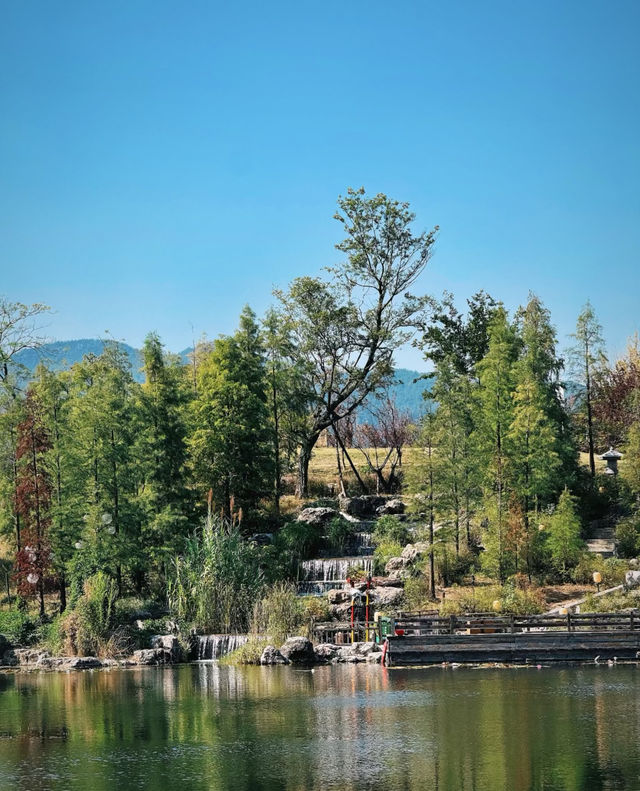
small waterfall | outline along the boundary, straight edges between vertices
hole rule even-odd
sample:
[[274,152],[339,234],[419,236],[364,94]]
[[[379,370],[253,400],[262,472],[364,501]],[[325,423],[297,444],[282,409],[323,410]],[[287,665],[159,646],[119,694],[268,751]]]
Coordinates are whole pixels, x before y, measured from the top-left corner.
[[361,556],[370,555],[373,553],[372,536],[372,532],[356,532],[352,534],[351,541],[351,545],[355,553]]
[[218,659],[228,654],[247,643],[248,639],[248,635],[238,634],[211,634],[198,636],[197,651],[197,656],[198,660],[209,660]]
[[359,556],[332,558],[316,558],[311,560],[303,561],[301,565],[301,577],[303,582],[341,582],[345,580],[350,568],[360,568],[369,574],[373,572],[373,556]]

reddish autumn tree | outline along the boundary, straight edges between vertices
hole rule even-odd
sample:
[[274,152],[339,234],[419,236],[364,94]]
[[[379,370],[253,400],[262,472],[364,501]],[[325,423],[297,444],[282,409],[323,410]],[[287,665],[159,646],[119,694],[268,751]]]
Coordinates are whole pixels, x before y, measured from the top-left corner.
[[29,389],[25,402],[24,418],[18,427],[16,456],[17,464],[15,507],[22,520],[22,545],[16,555],[15,576],[19,594],[23,596],[39,595],[40,615],[44,615],[44,599],[45,587],[50,583],[51,563],[51,552],[48,539],[51,517],[52,487],[46,464],[46,455],[52,446],[46,430],[42,405],[33,391]]
[[629,427],[640,418],[640,350],[637,336],[629,344],[626,356],[619,360],[611,367],[603,365],[594,373],[593,392],[593,414],[600,446],[606,449],[609,446],[619,446],[625,443]]

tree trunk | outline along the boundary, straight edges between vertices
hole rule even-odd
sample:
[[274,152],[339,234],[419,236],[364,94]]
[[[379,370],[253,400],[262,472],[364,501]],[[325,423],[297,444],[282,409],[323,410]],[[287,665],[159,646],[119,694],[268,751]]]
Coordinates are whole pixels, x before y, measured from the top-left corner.
[[296,495],[300,498],[308,497],[309,469],[311,454],[317,437],[312,441],[308,440],[300,447],[298,455]]

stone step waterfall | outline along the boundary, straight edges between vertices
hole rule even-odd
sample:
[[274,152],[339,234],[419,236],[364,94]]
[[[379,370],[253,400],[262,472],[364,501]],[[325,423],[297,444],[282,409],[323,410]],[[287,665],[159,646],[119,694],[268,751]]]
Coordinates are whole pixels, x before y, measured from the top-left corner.
[[248,635],[244,634],[212,634],[208,635],[197,635],[196,651],[198,660],[211,660],[218,659],[228,654],[247,643],[248,639]]
[[329,558],[317,558],[301,562],[301,577],[298,587],[299,593],[312,594],[322,594],[329,590],[342,587],[347,577],[350,568],[362,569],[366,574],[373,574],[373,555],[358,555],[352,556]]

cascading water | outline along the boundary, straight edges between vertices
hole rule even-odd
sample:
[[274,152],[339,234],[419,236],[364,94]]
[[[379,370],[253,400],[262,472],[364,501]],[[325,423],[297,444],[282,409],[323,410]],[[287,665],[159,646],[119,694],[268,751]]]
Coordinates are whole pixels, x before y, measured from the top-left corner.
[[363,556],[342,557],[334,558],[319,558],[303,561],[301,565],[302,581],[329,582],[341,582],[347,579],[349,568],[358,568],[363,569],[365,573],[370,574],[373,570],[373,556]]
[[372,532],[356,532],[352,534],[351,543],[353,551],[359,555],[370,555],[373,553],[372,536]]
[[197,656],[198,660],[211,660],[218,659],[228,654],[247,643],[248,639],[248,635],[236,634],[211,634],[198,636],[197,649]]

